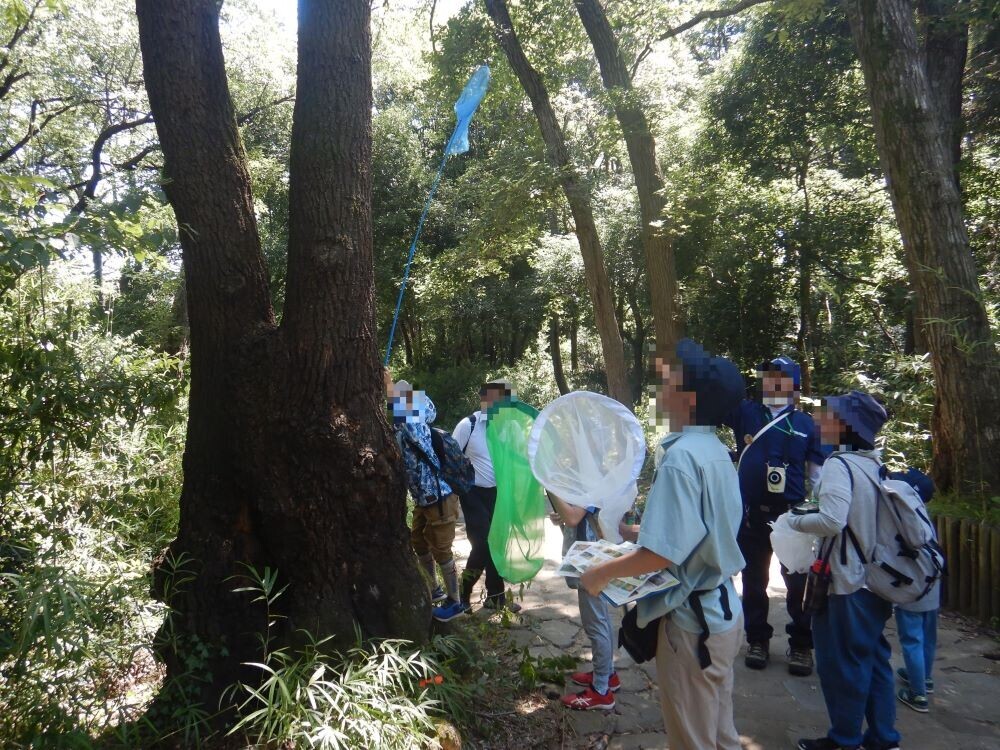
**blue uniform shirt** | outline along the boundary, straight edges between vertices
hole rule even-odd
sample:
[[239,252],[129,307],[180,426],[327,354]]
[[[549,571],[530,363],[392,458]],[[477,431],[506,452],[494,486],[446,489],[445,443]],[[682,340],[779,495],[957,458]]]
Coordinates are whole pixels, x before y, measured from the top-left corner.
[[[769,429],[747,449],[745,439],[747,435],[752,437],[773,419],[771,411],[760,401],[745,399],[724,423],[734,430],[738,457],[742,456],[739,468],[739,482],[744,505],[750,508],[761,504],[783,506],[800,503],[806,496],[806,462],[813,462],[818,466],[824,463],[824,455],[820,441],[819,430],[812,417],[790,405],[781,413],[785,418]],[[783,494],[768,492],[766,477],[768,467],[785,467],[786,482]]]
[[[742,518],[742,507],[736,474],[728,452],[711,427],[687,426],[682,432],[669,434],[662,442],[664,452],[648,496],[637,543],[672,562],[667,570],[680,581],[680,585],[638,601],[638,622],[641,627],[661,615],[669,615],[677,626],[690,632],[702,632],[690,603],[693,591],[711,591],[700,598],[710,633],[724,632],[737,624],[741,608],[731,577],[741,571],[745,563],[737,542],[737,534]],[[726,617],[719,586],[726,589],[731,616]]]

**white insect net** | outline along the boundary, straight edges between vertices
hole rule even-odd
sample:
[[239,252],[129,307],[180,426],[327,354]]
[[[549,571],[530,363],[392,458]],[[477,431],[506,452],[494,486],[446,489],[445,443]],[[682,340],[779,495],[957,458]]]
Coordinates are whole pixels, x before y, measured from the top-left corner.
[[642,426],[634,415],[619,402],[599,394],[581,391],[564,395],[547,405],[536,418],[528,443],[528,457],[534,475],[543,487],[567,503],[582,507],[592,506],[601,510],[598,516],[604,537],[616,543],[621,540],[618,530],[620,519],[631,507],[637,495],[636,482],[644,462],[646,447]]

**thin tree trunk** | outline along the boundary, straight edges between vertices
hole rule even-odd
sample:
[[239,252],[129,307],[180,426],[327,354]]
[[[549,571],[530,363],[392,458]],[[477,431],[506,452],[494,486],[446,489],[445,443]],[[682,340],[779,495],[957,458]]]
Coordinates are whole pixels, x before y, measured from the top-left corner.
[[570,363],[571,369],[574,373],[578,371],[578,342],[579,320],[579,313],[574,303],[572,310],[570,333]]
[[[365,635],[425,638],[429,623],[429,603],[407,541],[403,479],[382,406],[382,378],[375,349],[371,225],[369,5],[363,1],[300,1],[299,75],[291,165],[289,273],[284,323],[276,329],[253,207],[249,173],[227,85],[216,0],[136,0],[146,85],[164,155],[165,189],[181,230],[191,347],[191,389],[178,536],[157,566],[156,589],[172,609],[159,639],[170,685],[179,680],[187,698],[224,724],[234,695],[224,691],[237,680],[259,680],[260,672],[241,665],[261,659],[261,635],[270,632],[278,645],[296,645],[305,635],[333,636],[330,647],[351,643],[356,624]],[[261,604],[234,589],[243,585],[249,568],[276,570],[285,591],[275,608],[282,617],[270,631]],[[195,575],[182,586],[171,572],[178,560]],[[197,647],[198,679],[189,682],[189,660]]]
[[570,389],[564,374],[561,354],[560,341],[560,322],[558,314],[553,314],[550,320],[549,335],[549,345],[550,355],[552,359],[554,374],[557,386],[561,395],[569,393]]
[[514,29],[505,0],[485,0],[486,10],[493,21],[496,38],[532,104],[546,148],[548,159],[559,173],[562,186],[573,215],[585,270],[585,276],[594,306],[596,323],[601,340],[610,396],[631,408],[631,403],[624,361],[624,348],[617,321],[601,244],[594,219],[589,191],[571,161],[564,136],[541,78],[526,57]]
[[611,96],[614,110],[624,136],[639,200],[641,223],[641,239],[645,255],[657,348],[658,352],[671,352],[682,330],[677,298],[677,282],[672,242],[666,228],[664,182],[656,156],[655,141],[639,98],[632,87],[632,80],[607,17],[598,0],[575,0],[576,7],[596,54],[604,84]]
[[940,489],[1000,495],[1000,368],[1000,362],[982,299],[953,170],[953,143],[946,119],[941,116],[918,41],[912,4],[904,0],[848,0],[847,7],[872,106],[879,150],[904,246],[909,276],[916,298],[918,326],[922,327],[932,359],[936,384],[936,403],[932,426],[934,455],[933,474]]
[[810,209],[808,186],[808,162],[805,162],[799,172],[798,181],[803,194],[804,203],[802,221],[802,230],[799,234],[798,249],[799,272],[798,277],[799,327],[797,338],[797,344],[801,373],[801,391],[803,395],[811,395],[812,372],[811,361],[811,334],[810,325],[812,318],[811,296],[812,292],[812,250],[810,246],[811,239],[809,235]]

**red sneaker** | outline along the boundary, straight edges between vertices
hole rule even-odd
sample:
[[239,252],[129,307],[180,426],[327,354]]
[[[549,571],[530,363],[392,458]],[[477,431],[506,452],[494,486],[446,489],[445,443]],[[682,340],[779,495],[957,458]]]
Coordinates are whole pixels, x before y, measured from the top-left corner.
[[[577,672],[570,675],[570,680],[574,683],[581,686],[588,687],[592,686],[593,672]],[[621,686],[620,679],[616,672],[613,672],[609,680],[609,687],[610,691],[614,692],[618,691]]]
[[598,694],[589,687],[578,693],[567,694],[560,699],[563,704],[569,708],[576,710],[612,710],[615,706],[615,699],[612,691],[610,690],[604,695]]

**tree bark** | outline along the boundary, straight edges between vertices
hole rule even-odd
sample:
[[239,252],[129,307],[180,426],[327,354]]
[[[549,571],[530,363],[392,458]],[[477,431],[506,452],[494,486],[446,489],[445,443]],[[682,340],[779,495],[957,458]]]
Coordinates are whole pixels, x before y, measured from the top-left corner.
[[[159,641],[169,683],[181,682],[190,698],[223,724],[228,718],[224,690],[238,679],[253,681],[261,674],[240,665],[261,659],[260,636],[269,631],[262,605],[233,589],[244,585],[248,566],[277,571],[285,591],[274,609],[283,617],[270,632],[278,645],[297,645],[304,636],[333,636],[329,648],[351,643],[356,624],[365,635],[423,639],[429,631],[429,602],[407,541],[403,478],[382,406],[383,382],[376,352],[371,241],[371,105],[369,7],[363,0],[301,0],[297,99],[291,156],[289,268],[284,323],[276,328],[254,213],[249,173],[226,80],[216,0],[136,0],[145,81],[164,156],[164,188],[180,227],[191,343],[191,386],[179,532],[157,569],[156,590],[172,609]],[[171,584],[170,560],[183,560],[196,576],[181,588]],[[196,647],[207,680],[189,680],[188,659]]]
[[620,335],[603,254],[593,214],[589,190],[582,181],[570,158],[563,133],[541,78],[526,57],[514,29],[505,0],[485,0],[486,9],[493,22],[495,35],[509,62],[530,100],[540,128],[549,161],[558,171],[560,180],[572,213],[584,264],[586,281],[594,306],[596,323],[601,341],[610,396],[631,408],[631,404],[624,360],[624,345]]
[[924,28],[924,53],[926,60],[929,85],[940,116],[952,158],[954,178],[958,184],[958,168],[961,157],[961,145],[964,131],[962,115],[962,101],[963,83],[968,51],[969,28],[967,21],[959,17],[957,0],[919,0],[918,9]]
[[560,395],[565,395],[571,391],[565,377],[562,361],[560,343],[560,322],[558,314],[553,314],[550,320],[549,335],[549,347],[553,365],[554,375]]
[[1000,362],[981,295],[954,174],[951,134],[935,100],[924,57],[918,43],[912,3],[902,0],[848,0],[847,7],[873,110],[878,145],[904,247],[907,267],[917,306],[917,318],[931,353],[936,383],[936,401],[932,427],[934,442],[933,474],[940,490],[1000,495],[1000,409]]
[[656,156],[655,141],[640,101],[632,86],[632,80],[607,17],[598,0],[575,0],[576,7],[594,49],[600,68],[604,85],[608,91],[626,143],[640,205],[641,235],[649,283],[651,306],[658,353],[672,352],[682,329],[677,300],[677,283],[672,241],[666,229],[664,182]]

